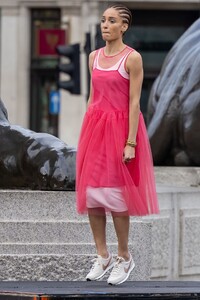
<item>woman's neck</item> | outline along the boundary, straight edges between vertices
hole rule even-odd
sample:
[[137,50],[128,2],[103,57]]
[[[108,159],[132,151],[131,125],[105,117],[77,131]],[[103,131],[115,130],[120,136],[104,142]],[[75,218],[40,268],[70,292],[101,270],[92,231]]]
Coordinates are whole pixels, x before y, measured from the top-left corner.
[[117,54],[121,52],[126,46],[122,41],[116,42],[117,41],[113,42],[106,42],[106,45],[104,51],[105,55],[110,56],[116,55]]

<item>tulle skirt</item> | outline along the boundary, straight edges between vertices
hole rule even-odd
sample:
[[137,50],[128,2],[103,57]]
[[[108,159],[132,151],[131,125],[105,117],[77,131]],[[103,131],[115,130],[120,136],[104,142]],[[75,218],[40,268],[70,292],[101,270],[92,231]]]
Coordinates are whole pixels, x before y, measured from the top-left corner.
[[89,209],[94,209],[95,213],[103,211],[108,212],[114,212],[121,213],[125,212],[129,215],[141,216],[151,214],[155,214],[159,212],[151,152],[145,124],[142,113],[140,112],[137,136],[137,145],[134,159],[127,163],[123,162],[123,152],[128,133],[128,114],[124,111],[118,111],[106,112],[90,108],[85,115],[80,135],[77,154],[76,182],[77,210],[79,214],[87,213]]

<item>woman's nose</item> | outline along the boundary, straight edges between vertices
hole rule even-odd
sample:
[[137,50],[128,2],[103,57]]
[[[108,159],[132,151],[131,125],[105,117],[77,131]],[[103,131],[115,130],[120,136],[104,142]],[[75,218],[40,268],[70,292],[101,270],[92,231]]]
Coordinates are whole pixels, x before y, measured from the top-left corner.
[[108,27],[108,22],[105,20],[103,24],[103,27],[106,28]]

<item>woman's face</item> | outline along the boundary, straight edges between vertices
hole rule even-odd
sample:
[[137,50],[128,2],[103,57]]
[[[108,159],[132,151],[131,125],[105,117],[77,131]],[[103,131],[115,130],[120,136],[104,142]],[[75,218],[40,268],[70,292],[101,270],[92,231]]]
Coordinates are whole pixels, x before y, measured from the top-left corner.
[[125,32],[127,30],[128,26],[128,24],[124,23],[117,10],[113,8],[109,8],[104,12],[102,17],[101,20],[101,31],[103,40],[107,41],[111,41],[116,40],[122,37],[124,31]]

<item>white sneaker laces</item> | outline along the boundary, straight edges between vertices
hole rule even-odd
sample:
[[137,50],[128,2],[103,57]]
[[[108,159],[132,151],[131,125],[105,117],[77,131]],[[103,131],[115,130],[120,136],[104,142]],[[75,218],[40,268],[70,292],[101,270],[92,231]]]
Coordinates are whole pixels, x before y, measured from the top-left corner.
[[121,263],[125,260],[121,257],[118,257],[114,266],[113,270],[112,271],[112,275],[118,274],[119,273],[121,268]]
[[93,264],[91,268],[91,270],[92,270],[96,269],[94,268],[100,265],[100,261],[99,257],[93,259],[90,261],[94,263]]

